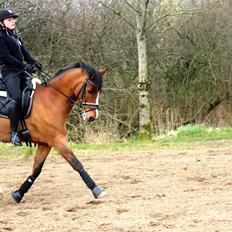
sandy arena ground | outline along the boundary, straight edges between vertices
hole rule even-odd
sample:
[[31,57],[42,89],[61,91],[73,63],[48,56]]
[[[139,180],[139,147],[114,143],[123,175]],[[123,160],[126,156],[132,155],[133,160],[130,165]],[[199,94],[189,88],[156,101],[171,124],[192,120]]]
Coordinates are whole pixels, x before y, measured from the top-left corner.
[[60,156],[55,156],[48,157],[42,173],[20,204],[14,203],[10,194],[12,190],[16,190],[30,173],[33,159],[6,159],[0,158],[0,184],[4,191],[0,203],[0,232],[10,231],[25,232],[39,231],[74,232],[159,232],[232,232],[232,153],[230,148],[200,148],[192,150],[174,151],[174,150],[105,155],[78,155],[80,159],[96,182],[107,190],[108,195],[100,200],[95,200],[80,178]]

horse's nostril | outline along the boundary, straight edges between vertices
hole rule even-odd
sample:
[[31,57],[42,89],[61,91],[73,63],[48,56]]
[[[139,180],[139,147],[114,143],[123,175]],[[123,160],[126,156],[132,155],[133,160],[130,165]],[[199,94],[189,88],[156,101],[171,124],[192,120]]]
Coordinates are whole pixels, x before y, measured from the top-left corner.
[[90,122],[94,121],[96,119],[92,116],[90,117],[89,117],[87,121]]

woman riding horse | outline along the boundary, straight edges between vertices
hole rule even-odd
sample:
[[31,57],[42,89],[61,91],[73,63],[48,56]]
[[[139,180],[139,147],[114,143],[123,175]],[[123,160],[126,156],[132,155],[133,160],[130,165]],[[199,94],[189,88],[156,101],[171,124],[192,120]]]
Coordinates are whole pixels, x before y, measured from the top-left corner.
[[[78,105],[83,111],[83,119],[89,122],[95,120],[98,116],[99,97],[102,89],[102,77],[107,70],[98,71],[88,64],[80,62],[65,68],[58,72],[53,79],[49,80],[45,86],[43,85],[37,84],[35,91],[31,114],[26,120],[27,126],[31,134],[32,141],[38,145],[31,174],[20,187],[19,189],[12,193],[12,197],[16,202],[20,202],[25,194],[30,188],[36,179],[40,174],[44,163],[52,147],[56,149],[71,166],[74,170],[78,172],[86,185],[92,192],[95,198],[99,198],[105,195],[105,191],[95,183],[87,172],[82,164],[77,158],[67,143],[67,131],[66,124],[70,113],[74,105]],[[7,132],[9,129],[9,123],[8,119],[0,118],[0,140],[8,142]]]
[[40,70],[42,69],[41,64],[36,61],[30,54],[23,45],[22,41],[14,32],[16,24],[16,20],[15,19],[19,16],[8,10],[0,10],[0,55],[1,73],[9,95],[13,99],[11,105],[11,110],[9,114],[10,124],[10,142],[16,146],[20,146],[22,145],[18,136],[17,130],[18,128],[18,123],[20,119],[22,87],[25,82],[28,75],[25,71],[29,73],[35,72],[35,67]]

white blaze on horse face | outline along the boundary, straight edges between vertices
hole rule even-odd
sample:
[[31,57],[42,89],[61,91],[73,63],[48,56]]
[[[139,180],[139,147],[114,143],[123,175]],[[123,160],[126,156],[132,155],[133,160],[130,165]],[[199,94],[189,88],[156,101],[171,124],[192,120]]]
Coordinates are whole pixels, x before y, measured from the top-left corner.
[[[100,92],[98,92],[96,100],[96,104],[99,105],[99,100]],[[96,120],[98,118],[99,112],[97,108],[96,111]]]

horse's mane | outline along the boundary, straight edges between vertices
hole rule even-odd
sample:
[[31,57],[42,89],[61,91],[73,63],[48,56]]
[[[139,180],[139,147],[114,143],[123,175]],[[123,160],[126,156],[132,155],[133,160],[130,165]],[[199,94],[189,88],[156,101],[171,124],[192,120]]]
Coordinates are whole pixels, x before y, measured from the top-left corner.
[[91,80],[96,86],[98,90],[101,90],[102,86],[102,74],[93,67],[90,65],[86,63],[82,62],[76,62],[78,63],[71,64],[59,70],[54,76],[54,78],[63,73],[74,68],[79,68],[83,71],[87,73],[88,73],[89,77]]

